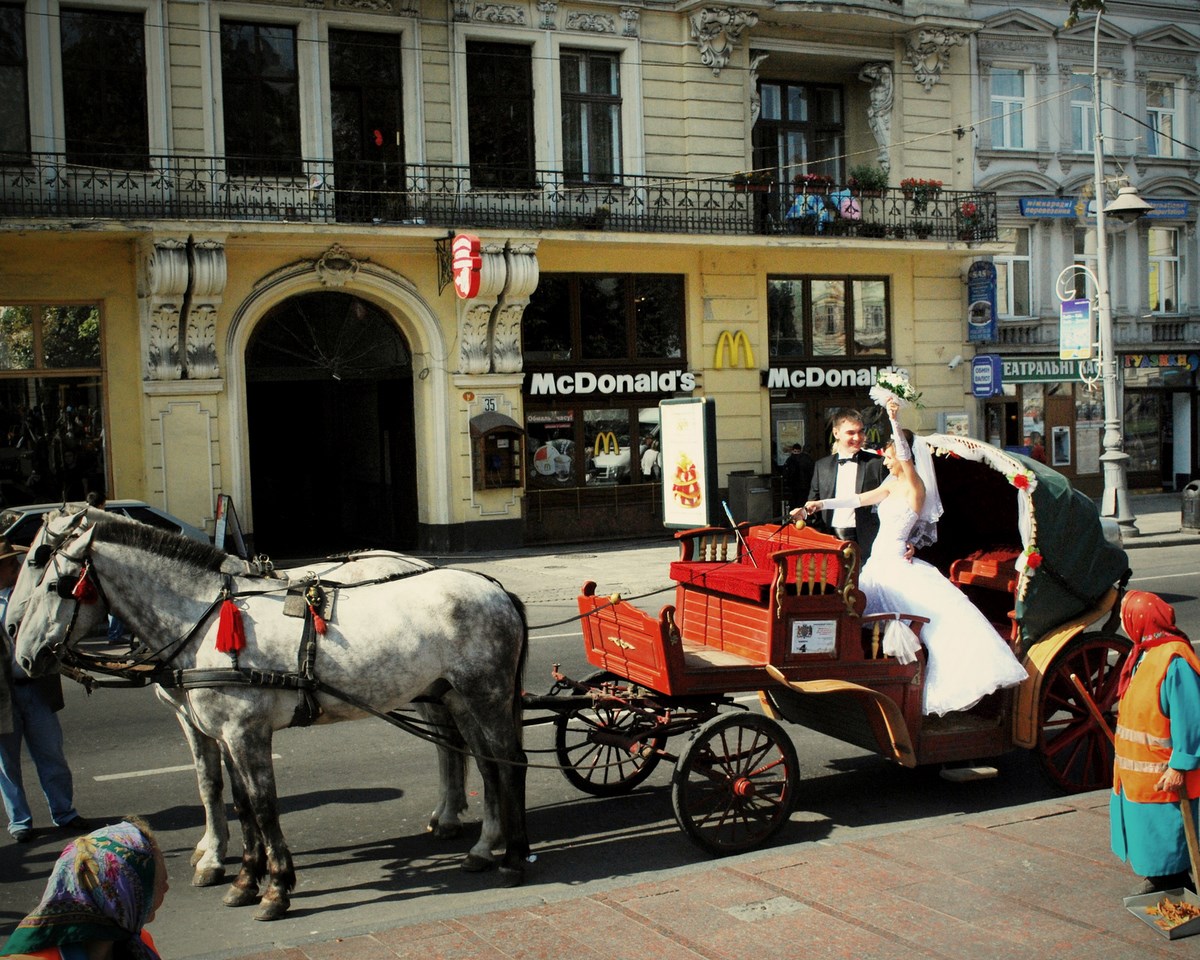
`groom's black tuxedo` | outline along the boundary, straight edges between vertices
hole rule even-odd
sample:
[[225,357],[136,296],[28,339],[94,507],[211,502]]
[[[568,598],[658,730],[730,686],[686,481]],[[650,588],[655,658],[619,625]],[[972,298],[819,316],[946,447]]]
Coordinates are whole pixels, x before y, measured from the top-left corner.
[[[809,500],[826,500],[834,497],[836,492],[838,464],[838,456],[834,454],[819,460],[816,465],[808,497]],[[857,465],[856,493],[863,493],[881,485],[886,475],[882,457],[865,451],[861,451],[852,458]],[[879,528],[879,521],[874,507],[862,507],[855,511],[857,538],[861,563],[865,563]],[[826,510],[810,518],[811,525],[824,532],[832,533],[832,510]]]

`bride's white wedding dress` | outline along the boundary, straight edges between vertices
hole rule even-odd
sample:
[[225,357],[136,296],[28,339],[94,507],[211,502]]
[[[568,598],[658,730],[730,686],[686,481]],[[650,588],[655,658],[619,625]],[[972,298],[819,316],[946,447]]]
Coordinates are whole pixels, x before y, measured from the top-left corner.
[[[1027,678],[1027,672],[998,633],[957,587],[944,577],[936,567],[920,559],[905,560],[906,547],[918,517],[900,491],[892,491],[878,506],[880,526],[869,557],[859,577],[859,587],[866,597],[866,613],[899,612],[910,613],[930,618],[919,636],[928,653],[922,711],[928,715],[968,709],[986,695],[1002,687],[1015,685]],[[895,482],[889,477],[884,484]]]

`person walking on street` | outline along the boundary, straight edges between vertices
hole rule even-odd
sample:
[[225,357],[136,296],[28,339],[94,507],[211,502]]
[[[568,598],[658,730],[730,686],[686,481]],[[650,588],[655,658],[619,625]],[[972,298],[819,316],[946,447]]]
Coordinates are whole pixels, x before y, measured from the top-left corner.
[[1119,677],[1113,792],[1110,802],[1111,847],[1114,854],[1146,879],[1135,892],[1145,894],[1187,886],[1195,890],[1195,879],[1189,877],[1186,837],[1180,799],[1187,798],[1194,823],[1200,791],[1200,661],[1185,634],[1175,626],[1175,610],[1155,594],[1137,590],[1127,594],[1121,607],[1122,625],[1134,644]]
[[[812,481],[805,501],[843,499],[872,490],[881,485],[887,473],[882,458],[862,449],[865,436],[864,424],[861,415],[855,410],[844,408],[836,412],[833,418],[834,453],[816,462]],[[879,528],[879,520],[873,507],[847,508],[821,511],[809,520],[816,529],[858,544],[861,561],[865,563]]]
[[0,683],[5,687],[8,703],[5,710],[4,697],[0,696],[0,792],[8,819],[8,831],[19,844],[33,840],[32,814],[24,791],[21,764],[22,742],[27,746],[53,821],[60,828],[87,831],[91,826],[74,808],[72,775],[64,753],[62,729],[55,713],[63,707],[61,680],[57,673],[35,679],[29,677],[16,661],[3,619],[11,591],[16,582],[25,548],[14,546],[0,537],[0,674]]
[[799,443],[794,443],[783,467],[784,495],[789,508],[795,508],[806,502],[815,467],[814,461]]

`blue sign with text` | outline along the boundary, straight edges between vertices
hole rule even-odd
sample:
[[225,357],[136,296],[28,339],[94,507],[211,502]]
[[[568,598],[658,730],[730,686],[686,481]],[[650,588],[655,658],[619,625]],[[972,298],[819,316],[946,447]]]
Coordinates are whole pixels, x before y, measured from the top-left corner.
[[972,362],[972,395],[977,398],[986,398],[997,395],[1003,392],[1002,374],[1002,358],[996,354],[982,354],[976,356]]
[[997,340],[996,317],[997,275],[994,264],[987,261],[976,261],[970,265],[967,278],[968,296],[968,342],[990,342]]

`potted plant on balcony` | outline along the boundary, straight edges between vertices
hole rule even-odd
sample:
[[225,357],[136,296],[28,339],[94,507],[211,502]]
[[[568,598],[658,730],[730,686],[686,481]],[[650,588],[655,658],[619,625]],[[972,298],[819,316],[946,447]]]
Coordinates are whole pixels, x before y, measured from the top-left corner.
[[881,196],[888,186],[888,174],[882,167],[872,164],[860,164],[850,168],[848,173],[847,186],[858,195],[866,197],[876,197]]
[[900,186],[906,199],[912,201],[914,213],[924,213],[927,208],[928,202],[939,195],[943,186],[943,182],[935,179],[913,178],[907,178],[900,181]]
[[748,172],[738,171],[734,173],[730,179],[730,184],[736,192],[764,192],[769,191],[774,182],[774,170],[752,170]]
[[911,225],[912,231],[917,238],[923,240],[928,238],[934,231],[934,226],[930,221],[922,220],[916,220]]
[[794,187],[797,192],[806,195],[825,195],[833,184],[833,178],[827,175],[816,173],[800,173],[795,176],[793,182]]
[[984,220],[983,214],[977,202],[968,200],[961,203],[957,216],[958,236],[960,240],[971,241],[980,239]]

